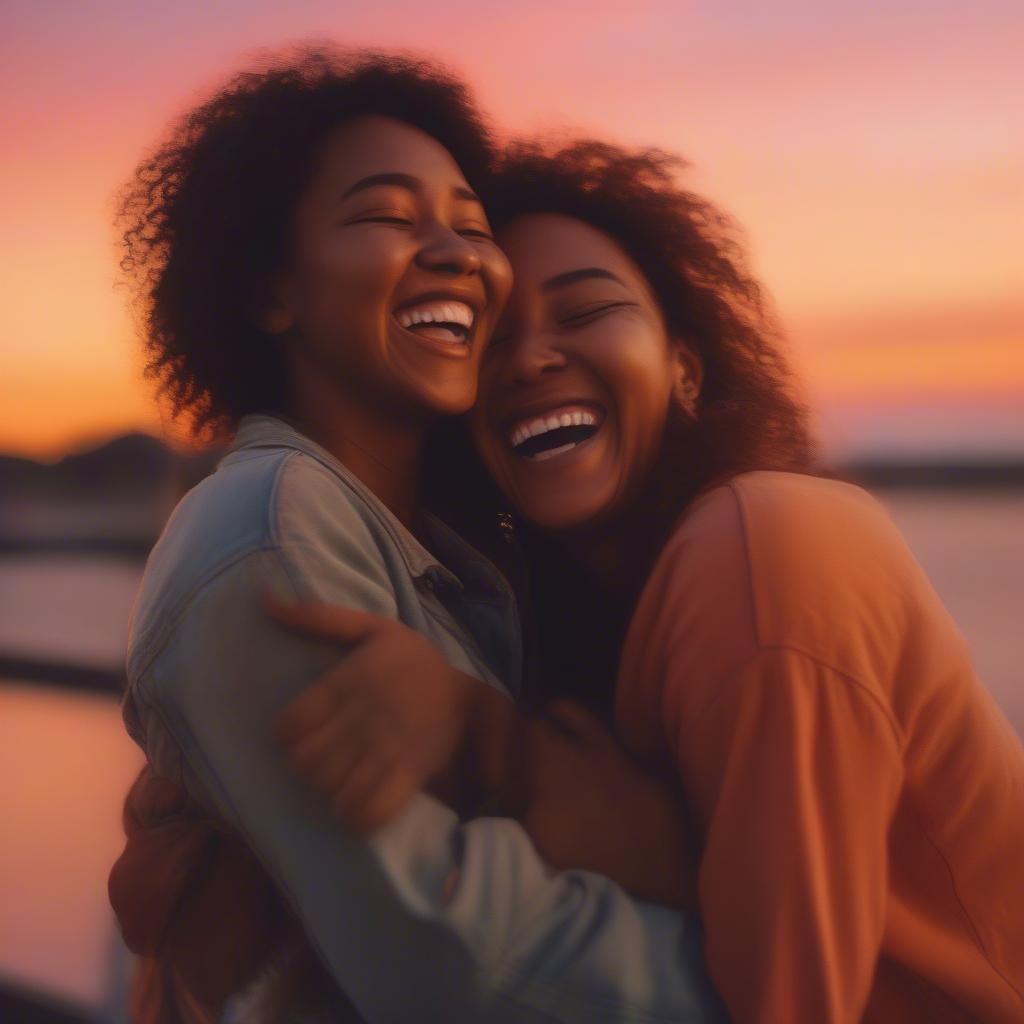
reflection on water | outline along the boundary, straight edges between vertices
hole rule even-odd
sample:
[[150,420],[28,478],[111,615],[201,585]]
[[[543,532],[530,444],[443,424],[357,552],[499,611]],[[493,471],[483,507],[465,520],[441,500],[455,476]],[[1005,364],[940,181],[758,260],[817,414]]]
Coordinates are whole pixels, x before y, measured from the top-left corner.
[[976,671],[1020,736],[1024,737],[1024,568],[1024,494],[1017,492],[997,493],[895,491],[879,494],[970,645]]
[[[14,684],[0,685],[0,815],[6,826],[0,853],[0,975],[57,992],[87,1005],[98,1006],[108,984],[114,927],[105,891],[106,874],[121,844],[120,801],[141,757],[124,733],[116,699]],[[1024,689],[1019,684],[1024,655],[1024,538],[1024,494],[945,494],[921,492],[889,492],[880,495],[971,644],[978,672],[1021,736],[1024,732]],[[122,661],[128,614],[141,569],[129,563],[90,557],[0,557],[0,654],[117,669]]]
[[39,658],[48,662],[64,662],[97,668],[120,668],[123,663],[129,615],[142,570],[137,563],[101,557],[56,555],[37,555],[0,558],[0,654],[11,657]]
[[0,973],[27,987],[56,992],[85,1006],[98,1007],[107,995],[112,979],[115,929],[106,894],[106,877],[122,842],[120,814],[122,796],[141,761],[141,754],[125,734],[116,698],[54,690],[30,684],[6,683],[0,687],[0,819],[5,823],[0,855]]

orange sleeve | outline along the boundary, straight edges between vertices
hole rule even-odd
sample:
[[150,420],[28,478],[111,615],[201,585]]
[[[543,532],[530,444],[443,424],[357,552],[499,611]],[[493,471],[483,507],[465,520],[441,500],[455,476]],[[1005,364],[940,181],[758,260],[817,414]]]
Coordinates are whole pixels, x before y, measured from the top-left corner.
[[744,667],[715,682],[712,696],[693,720],[680,712],[679,694],[694,682],[667,664],[664,695],[667,724],[681,775],[705,839],[698,884],[709,971],[734,1021],[828,1024],[859,1021],[868,997],[883,934],[887,900],[887,833],[902,784],[902,760],[898,739],[877,699],[853,680],[790,648],[768,648],[757,651]]

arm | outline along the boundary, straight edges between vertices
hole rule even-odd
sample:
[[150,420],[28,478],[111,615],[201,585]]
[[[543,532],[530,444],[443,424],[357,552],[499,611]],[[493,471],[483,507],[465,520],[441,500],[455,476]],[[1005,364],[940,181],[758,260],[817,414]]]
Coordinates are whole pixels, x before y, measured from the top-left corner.
[[277,733],[298,773],[323,795],[334,813],[356,830],[367,832],[390,821],[420,788],[443,777],[470,783],[454,787],[466,809],[490,806],[519,819],[545,860],[554,867],[583,869],[606,875],[638,898],[675,907],[695,906],[693,866],[680,794],[632,760],[594,716],[572,702],[562,702],[532,720],[491,687],[451,666],[429,642],[400,623],[346,609],[319,605],[275,606],[273,616],[296,631],[345,647],[343,658],[290,704],[278,719]]
[[841,484],[767,472],[739,479],[702,497],[679,526],[651,575],[626,641],[618,707],[623,728],[662,745],[676,764],[704,848],[697,881],[709,969],[732,1016],[742,1021],[812,1020],[830,1024],[859,1020],[872,982],[883,933],[888,895],[888,830],[903,783],[902,737],[887,695],[887,666],[900,649],[902,612],[891,596],[903,592],[892,572],[891,546],[876,514]]
[[[386,612],[386,579],[363,578],[347,592],[294,593],[288,568],[275,556],[251,555],[221,574],[191,599],[170,640],[145,669],[136,686],[135,703],[145,745],[164,774],[175,775],[175,752],[183,754],[187,775],[253,847],[290,902],[327,967],[369,1020],[416,1019],[572,1020],[707,1019],[714,1005],[702,979],[697,933],[691,919],[633,902],[610,882],[584,873],[552,874],[515,823],[485,819],[460,828],[454,814],[430,798],[416,797],[397,820],[363,845],[330,819],[290,771],[270,736],[276,712],[329,664],[335,652],[269,625],[256,596],[268,588],[280,594],[352,601],[354,591],[365,608]],[[161,737],[165,729],[174,741],[170,748]],[[393,983],[397,965],[403,984]]]
[[900,753],[889,721],[861,686],[798,652],[777,648],[759,653],[745,669],[720,684],[718,698],[697,721],[676,714],[678,689],[686,684],[680,675],[667,678],[668,724],[679,765],[707,837],[699,875],[699,900],[707,936],[706,949],[709,970],[732,1016],[744,1021],[814,1020],[829,1024],[859,1021],[867,1000],[882,939],[887,903],[887,833],[903,779]]

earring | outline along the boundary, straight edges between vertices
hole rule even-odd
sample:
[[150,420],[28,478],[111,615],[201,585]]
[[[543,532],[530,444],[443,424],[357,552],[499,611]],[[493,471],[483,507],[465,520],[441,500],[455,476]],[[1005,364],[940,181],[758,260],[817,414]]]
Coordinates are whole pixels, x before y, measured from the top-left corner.
[[511,514],[507,512],[498,513],[497,520],[500,534],[506,543],[511,544],[515,542],[515,527],[513,518]]
[[674,388],[676,400],[690,418],[697,420],[697,401],[700,394],[695,383],[684,374],[677,378]]

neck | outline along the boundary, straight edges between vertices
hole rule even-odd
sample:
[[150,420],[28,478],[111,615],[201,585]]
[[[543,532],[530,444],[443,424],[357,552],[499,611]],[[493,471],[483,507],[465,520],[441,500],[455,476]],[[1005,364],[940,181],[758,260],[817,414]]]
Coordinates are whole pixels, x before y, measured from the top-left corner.
[[633,508],[611,522],[567,535],[564,540],[564,551],[604,596],[617,604],[631,606],[643,585],[652,563],[658,552],[671,525],[667,515],[657,516],[647,509]]
[[368,404],[341,398],[330,390],[322,380],[308,387],[294,388],[288,419],[299,430],[329,452],[350,470],[406,527],[411,529],[418,505],[418,486],[426,424],[407,417],[389,416],[385,409],[374,409]]

